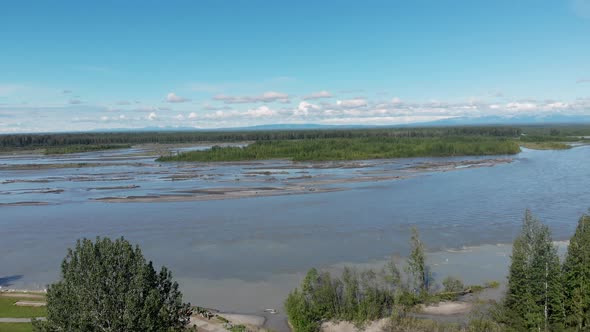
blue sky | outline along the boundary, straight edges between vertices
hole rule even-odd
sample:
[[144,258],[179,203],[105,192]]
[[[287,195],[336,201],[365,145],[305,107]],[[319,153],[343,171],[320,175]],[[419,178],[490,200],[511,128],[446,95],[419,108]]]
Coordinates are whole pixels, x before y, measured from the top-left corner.
[[590,115],[590,0],[483,1],[259,1],[17,1],[5,0],[0,15],[0,132],[68,131],[107,128],[176,127],[214,128],[279,123],[358,124],[400,124],[458,117],[469,117],[565,114],[570,115]]

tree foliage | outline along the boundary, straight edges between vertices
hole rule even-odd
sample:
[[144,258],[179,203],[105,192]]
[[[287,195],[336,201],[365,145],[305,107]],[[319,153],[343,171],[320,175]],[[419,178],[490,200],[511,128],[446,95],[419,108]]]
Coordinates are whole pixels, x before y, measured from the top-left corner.
[[432,274],[430,268],[426,263],[425,245],[420,239],[417,228],[413,227],[411,231],[410,247],[411,246],[410,254],[408,258],[407,271],[412,278],[414,292],[422,295],[428,293],[432,285]]
[[159,157],[158,161],[205,162],[280,159],[290,159],[296,161],[349,160],[390,158],[438,156],[481,155],[515,154],[521,151],[516,141],[500,137],[485,137],[475,136],[453,137],[372,137],[318,138],[314,139],[258,141],[243,147],[228,146],[222,147],[216,146],[211,149],[199,151],[189,151],[175,155]]
[[286,300],[285,305],[289,320],[295,331],[318,331],[322,322],[334,319],[339,320],[352,321],[360,324],[390,315],[395,304],[399,302],[399,292],[401,285],[397,283],[398,277],[390,272],[394,270],[385,268],[378,272],[371,270],[359,272],[345,267],[341,278],[334,278],[327,272],[319,272],[315,269],[309,270],[301,285],[301,289],[296,289],[290,293]]
[[[451,332],[500,331],[590,331],[590,214],[585,214],[580,219],[575,233],[571,238],[566,257],[562,265],[552,239],[550,229],[526,210],[520,232],[514,241],[505,299],[497,305],[488,306],[484,312],[475,312],[467,323],[462,325],[444,324],[418,319],[405,313],[417,304],[444,298],[448,293],[461,292],[466,288],[460,280],[451,276],[443,280],[444,293],[432,292],[432,281],[426,261],[424,244],[420,239],[417,230],[413,229],[410,241],[411,250],[405,268],[407,275],[403,276],[393,261],[377,273],[371,270],[360,272],[345,267],[341,279],[331,277],[328,273],[321,273],[314,269],[310,270],[302,284],[302,288],[291,293],[286,303],[287,314],[296,331],[318,331],[321,323],[328,320],[342,320],[362,323],[391,315],[391,323],[385,326],[387,331],[447,331]],[[496,288],[498,283],[490,282],[483,286],[470,286],[471,291],[477,288]]]
[[[335,138],[376,137],[439,137],[462,136],[501,137],[519,137],[522,131],[520,128],[505,126],[500,127],[488,126],[480,127],[472,126],[464,127],[396,128],[354,129],[324,129],[290,130],[204,131],[134,132],[72,133],[37,134],[8,134],[0,135],[0,150],[15,148],[38,148],[56,146],[83,145],[123,144],[164,143],[222,142],[288,140]],[[540,135],[547,134],[536,129],[535,134]]]
[[461,279],[450,276],[449,276],[443,280],[442,283],[445,292],[454,293],[458,292],[462,292],[465,288],[465,287]]
[[560,263],[556,248],[553,244],[548,227],[544,225],[527,210],[524,219],[520,234],[515,240],[513,245],[512,260],[509,271],[507,292],[504,304],[503,319],[508,326],[517,331],[558,331],[563,329],[564,314],[563,307],[564,303]]
[[[399,317],[404,317],[408,308],[426,299],[428,288],[423,287],[416,292],[411,286],[414,276],[405,277],[401,274],[396,262],[393,257],[383,268],[377,271],[371,270],[359,271],[345,267],[340,278],[333,277],[327,272],[320,272],[313,268],[309,270],[300,287],[289,294],[285,302],[285,307],[289,320],[295,331],[303,332],[318,331],[322,322],[330,320],[339,320],[350,321],[360,324],[389,316],[395,313]],[[415,229],[412,234],[412,242],[415,247],[413,253],[415,260],[419,261],[415,267],[421,271],[428,271],[423,245],[419,239],[418,233]],[[428,283],[421,279],[421,285],[428,284],[430,277]],[[428,275],[420,272],[421,276]]]
[[188,324],[191,312],[190,304],[182,303],[182,296],[177,283],[172,280],[171,272],[163,266],[158,274],[151,263],[146,261],[139,247],[133,247],[129,242],[122,238],[113,241],[108,238],[97,238],[95,242],[88,239],[78,240],[75,249],[70,249],[62,264],[61,280],[49,286],[47,294],[47,308],[48,312],[46,321],[35,321],[34,326],[37,331],[180,331]]
[[575,233],[570,240],[568,251],[563,266],[565,298],[565,308],[567,325],[576,331],[590,331],[590,215],[586,214],[580,218]]

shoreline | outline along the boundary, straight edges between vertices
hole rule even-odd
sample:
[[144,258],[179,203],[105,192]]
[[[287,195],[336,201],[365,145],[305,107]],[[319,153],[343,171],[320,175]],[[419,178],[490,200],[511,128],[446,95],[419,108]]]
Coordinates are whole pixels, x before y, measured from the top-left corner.
[[[512,247],[511,243],[485,243],[475,246],[465,246],[454,248],[448,248],[426,251],[429,263],[437,274],[439,282],[445,275],[457,275],[463,277],[466,284],[479,284],[494,278],[502,284],[498,289],[490,289],[484,293],[472,294],[471,297],[445,304],[441,303],[428,307],[422,312],[418,314],[430,319],[461,319],[475,302],[493,300],[502,294],[505,283],[506,272],[509,265],[509,258]],[[278,280],[256,281],[249,282],[237,280],[234,284],[228,279],[221,279],[206,292],[211,295],[191,295],[191,298],[201,298],[205,299],[212,296],[220,298],[225,298],[224,303],[229,303],[235,296],[239,297],[241,302],[247,302],[259,296],[268,297],[268,294],[260,294],[265,290],[278,295],[281,299],[280,292],[287,293],[298,286],[305,274],[305,270],[274,275]],[[272,304],[269,300],[266,306],[260,303],[252,305],[251,310],[247,308],[243,310],[215,309],[215,305],[209,310],[218,314],[245,318],[262,324],[261,328],[269,328],[281,332],[286,331],[286,317],[280,300]],[[339,273],[346,266],[356,269],[372,269],[377,270],[385,265],[389,259],[374,259],[363,262],[343,262],[331,264],[318,268],[334,273]],[[181,288],[186,298],[186,290],[199,286],[203,282],[196,279],[180,278]],[[43,289],[1,288],[0,292],[13,293],[44,293]],[[554,241],[562,254],[569,241]],[[264,311],[267,307],[277,310],[276,315]],[[217,292],[226,288],[226,294],[218,294]],[[200,302],[193,305],[206,306],[206,303]],[[401,264],[404,259],[395,259]],[[456,303],[466,303],[457,307]]]

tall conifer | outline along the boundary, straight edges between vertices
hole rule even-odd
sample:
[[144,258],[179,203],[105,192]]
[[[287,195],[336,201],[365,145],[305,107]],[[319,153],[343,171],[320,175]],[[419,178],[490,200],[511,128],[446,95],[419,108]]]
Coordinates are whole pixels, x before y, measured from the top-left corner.
[[576,231],[570,241],[563,268],[565,295],[565,306],[567,325],[577,331],[586,331],[590,330],[590,215],[586,214],[580,218]]
[[519,331],[533,330],[538,331],[547,331],[558,330],[563,327],[564,313],[564,304],[561,272],[559,259],[556,248],[553,244],[548,227],[544,225],[527,210],[525,216],[520,234],[515,240],[513,245],[512,260],[509,272],[507,293],[504,304],[504,312],[507,325]]

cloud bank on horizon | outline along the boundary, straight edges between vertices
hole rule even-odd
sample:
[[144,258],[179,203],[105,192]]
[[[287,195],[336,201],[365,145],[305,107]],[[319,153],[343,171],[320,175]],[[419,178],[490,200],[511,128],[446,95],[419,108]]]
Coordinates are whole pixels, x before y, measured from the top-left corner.
[[590,117],[590,0],[552,1],[545,2],[500,0],[492,2],[457,1],[452,8],[442,2],[398,1],[318,3],[308,1],[271,3],[260,0],[245,2],[204,1],[196,2],[175,1],[173,6],[161,3],[82,3],[71,1],[44,3],[13,0],[4,4],[7,10],[0,14],[0,31],[11,31],[2,36],[3,50],[0,54],[0,133],[70,131],[125,128],[164,127],[222,128],[272,124],[393,125],[419,123],[450,119],[510,119],[522,117],[551,118],[557,116]]

